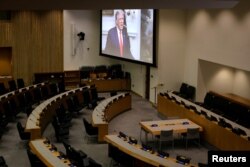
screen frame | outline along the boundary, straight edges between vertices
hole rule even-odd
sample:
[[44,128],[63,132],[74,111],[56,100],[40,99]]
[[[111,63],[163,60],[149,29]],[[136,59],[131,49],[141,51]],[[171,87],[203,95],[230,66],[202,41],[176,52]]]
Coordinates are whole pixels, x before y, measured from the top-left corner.
[[[157,67],[157,62],[156,45],[156,27],[158,11],[157,9],[152,9],[153,11],[153,30],[152,47],[152,63],[146,62],[141,61],[137,60],[122,58],[114,55],[110,55],[108,54],[102,53],[102,21],[102,11],[104,10],[100,10],[100,29],[99,46],[99,56],[102,56],[118,60],[120,60],[133,63],[144,65],[155,67]],[[115,10],[117,9],[113,9],[111,10]],[[137,9],[140,10],[142,9]]]

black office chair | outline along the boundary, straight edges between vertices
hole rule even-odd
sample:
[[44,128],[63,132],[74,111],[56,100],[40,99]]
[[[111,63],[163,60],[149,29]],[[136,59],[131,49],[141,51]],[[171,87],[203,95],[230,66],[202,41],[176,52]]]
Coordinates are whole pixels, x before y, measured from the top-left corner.
[[9,82],[8,80],[9,89],[10,91],[14,91],[18,89],[17,88],[15,80],[10,80]]
[[69,156],[68,154],[69,159],[74,161],[75,163],[76,161],[76,166],[81,167],[86,167],[87,165],[87,154],[86,154],[80,150],[76,150],[75,148],[71,147],[69,149]]
[[174,149],[174,140],[173,129],[169,129],[171,130],[162,130],[160,134],[160,136],[156,136],[159,141],[159,150],[162,150],[162,143],[165,142],[172,142],[172,149]]
[[7,165],[5,160],[3,156],[0,156],[0,167],[8,167],[8,165]]
[[32,152],[33,151],[29,149],[31,148],[27,148],[27,153],[30,163],[31,167],[46,167],[46,165]]
[[90,96],[89,89],[85,88],[87,89],[83,89],[82,91],[83,97],[83,102],[84,100],[83,105],[84,106],[90,107],[89,106],[90,100]]
[[82,107],[77,105],[74,100],[73,97],[69,97],[66,99],[67,107],[68,111],[72,113],[76,113],[79,114],[79,112],[82,108]]
[[50,83],[49,86],[49,93],[50,97],[54,96],[58,94],[58,87],[56,83]]
[[89,163],[88,167],[101,167],[103,166],[91,158],[89,156],[88,161],[88,165]]
[[68,138],[69,136],[69,128],[63,127],[61,127],[59,123],[57,121],[53,120],[52,123],[55,133],[55,136],[58,142],[62,142],[61,141]]
[[22,78],[18,78],[17,81],[17,85],[18,89],[24,88],[25,87],[24,80]]
[[17,126],[18,133],[21,140],[30,140],[31,134],[28,132],[23,131],[25,130],[21,123],[22,122],[17,122],[16,126]]
[[45,100],[49,98],[49,89],[47,85],[44,85],[41,87],[41,91],[42,99]]
[[3,128],[4,129],[8,124],[9,123],[7,118],[4,112],[5,111],[0,110],[0,128]]
[[188,128],[187,131],[187,133],[183,133],[182,135],[186,141],[186,148],[187,150],[187,145],[189,140],[198,140],[199,147],[200,145],[200,133],[199,128]]
[[14,97],[10,97],[10,98],[2,103],[3,104],[3,108],[5,112],[5,114],[9,121],[14,121],[16,117],[17,113],[18,115],[17,105],[15,100]]
[[4,83],[0,83],[0,95],[2,95],[6,93],[7,93],[7,89],[5,87]]
[[30,114],[32,110],[32,106],[34,103],[33,97],[31,93],[31,91],[25,91],[24,94],[25,99],[26,113],[28,117],[29,115]]
[[87,144],[89,140],[92,139],[96,139],[98,135],[98,129],[97,127],[93,127],[85,118],[83,118],[83,122],[85,129],[85,133],[86,131],[85,139],[87,140]]
[[[149,132],[147,131],[141,126],[140,131],[140,140],[142,143],[142,133],[144,133],[145,137],[145,143],[149,142],[146,140],[148,140],[148,136]],[[140,122],[149,121],[153,121],[153,119],[141,119]],[[152,137],[153,137],[153,136],[152,135]]]

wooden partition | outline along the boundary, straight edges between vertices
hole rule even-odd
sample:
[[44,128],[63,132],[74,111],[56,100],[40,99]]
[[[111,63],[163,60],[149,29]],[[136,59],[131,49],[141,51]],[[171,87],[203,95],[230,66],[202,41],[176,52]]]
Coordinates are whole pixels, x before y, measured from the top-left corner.
[[213,145],[222,150],[250,150],[250,142],[247,137],[250,136],[250,134],[249,129],[247,129],[229,120],[225,120],[228,122],[234,127],[239,127],[245,130],[247,134],[247,136],[240,136],[232,132],[230,129],[219,126],[217,122],[208,120],[204,116],[196,114],[194,111],[184,107],[184,105],[182,105],[181,101],[185,103],[185,104],[189,106],[192,105],[196,107],[199,112],[202,110],[207,112],[208,115],[212,115],[218,119],[223,117],[217,115],[214,113],[204,108],[184,99],[170,92],[170,93],[167,94],[171,97],[174,97],[178,101],[172,100],[163,95],[159,94],[158,97],[158,112],[168,117],[174,117],[185,118],[189,119],[199,125],[203,127],[203,131],[202,135],[205,140],[209,143]]
[[98,141],[103,143],[105,135],[109,134],[108,133],[108,123],[115,117],[121,113],[130,109],[131,109],[131,95],[127,93],[123,93],[106,99],[99,104],[98,105],[94,110],[92,114],[92,124],[94,127],[98,127]]
[[39,159],[41,159],[44,164],[48,167],[69,167],[71,163],[69,159],[61,159],[57,157],[60,156],[60,155],[59,151],[53,150],[51,149],[53,149],[51,144],[46,144],[45,141],[47,140],[43,139],[36,139],[38,140],[34,140],[30,141],[29,145],[31,149],[36,155]]

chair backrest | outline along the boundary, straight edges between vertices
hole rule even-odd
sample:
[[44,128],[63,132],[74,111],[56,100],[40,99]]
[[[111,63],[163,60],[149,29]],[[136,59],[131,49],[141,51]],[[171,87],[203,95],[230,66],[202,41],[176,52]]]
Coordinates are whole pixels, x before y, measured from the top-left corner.
[[2,95],[6,93],[7,92],[5,87],[4,83],[0,83],[0,95]]
[[173,140],[173,129],[169,129],[171,130],[162,130],[160,134],[160,140],[169,141]]
[[83,99],[85,104],[89,104],[90,100],[90,98],[89,89],[85,89],[82,91],[83,95]]
[[24,132],[24,129],[21,123],[19,122],[17,122],[17,128],[19,132]]
[[23,88],[25,87],[24,80],[22,78],[18,78],[17,81],[17,83],[18,89]]
[[188,84],[184,83],[182,83],[180,88],[179,93],[182,94],[186,95],[188,87]]
[[15,80],[12,80],[8,81],[9,86],[9,90],[12,91],[16,90],[17,88]]
[[3,156],[0,156],[0,166],[7,166],[5,160]]
[[199,128],[188,128],[187,131],[187,139],[196,139],[200,137],[200,135]]
[[102,167],[102,165],[96,162],[96,161],[89,157],[88,159],[89,167]]
[[66,151],[66,155],[69,156],[70,156],[71,150],[70,151],[71,147],[71,146],[64,141],[62,141],[63,144]]

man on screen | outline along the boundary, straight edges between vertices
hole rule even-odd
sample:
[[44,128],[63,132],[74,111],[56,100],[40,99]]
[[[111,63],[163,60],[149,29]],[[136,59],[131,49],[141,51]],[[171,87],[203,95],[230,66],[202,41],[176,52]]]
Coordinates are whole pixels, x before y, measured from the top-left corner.
[[124,11],[120,10],[115,13],[115,20],[116,26],[112,28],[108,31],[107,41],[106,42],[106,46],[104,52],[107,54],[118,56],[131,59],[134,59],[131,53],[130,48],[130,42],[129,37],[127,31],[126,25],[124,24],[125,20],[125,15]]

